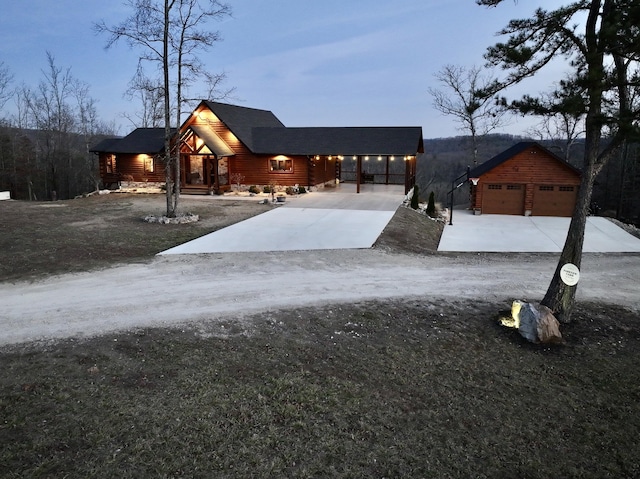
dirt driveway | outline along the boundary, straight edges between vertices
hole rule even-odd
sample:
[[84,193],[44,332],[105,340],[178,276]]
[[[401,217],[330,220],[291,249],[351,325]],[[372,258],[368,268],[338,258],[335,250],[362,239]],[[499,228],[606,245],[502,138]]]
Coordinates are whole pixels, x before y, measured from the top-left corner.
[[[513,299],[539,300],[544,293],[557,261],[557,255],[501,255],[481,254],[433,255],[391,254],[373,249],[291,252],[211,254],[158,257],[147,264],[133,264],[91,273],[61,275],[32,283],[0,284],[1,324],[1,345],[37,340],[78,336],[88,336],[114,331],[157,326],[175,326],[230,319],[242,321],[244,315],[290,308],[377,299],[429,297],[433,301],[483,300],[504,301],[507,307]],[[640,255],[585,255],[577,299],[617,304],[638,310],[640,303]]]

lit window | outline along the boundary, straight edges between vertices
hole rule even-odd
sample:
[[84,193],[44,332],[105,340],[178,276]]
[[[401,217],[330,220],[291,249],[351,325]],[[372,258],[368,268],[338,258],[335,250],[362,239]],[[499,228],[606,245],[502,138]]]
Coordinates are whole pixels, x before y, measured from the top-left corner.
[[114,173],[115,171],[115,155],[110,154],[106,158],[106,173]]
[[145,156],[144,159],[144,172],[146,173],[150,173],[154,172],[154,158],[150,156]]
[[270,171],[275,172],[284,173],[293,171],[293,161],[290,159],[270,159]]

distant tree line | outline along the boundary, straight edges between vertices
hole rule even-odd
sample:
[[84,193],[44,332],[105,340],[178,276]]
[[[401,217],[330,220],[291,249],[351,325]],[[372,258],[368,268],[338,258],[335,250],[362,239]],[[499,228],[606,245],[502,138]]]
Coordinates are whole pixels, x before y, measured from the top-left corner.
[[[13,199],[35,200],[67,199],[97,189],[99,185],[99,174],[96,156],[88,151],[91,146],[106,135],[114,135],[115,127],[100,120],[97,113],[96,102],[90,95],[89,86],[72,75],[71,70],[58,67],[52,54],[47,51],[47,64],[37,85],[33,86],[22,84],[15,86],[9,67],[0,61],[0,191],[10,191]],[[8,115],[5,109],[8,102],[13,102],[15,113]]]

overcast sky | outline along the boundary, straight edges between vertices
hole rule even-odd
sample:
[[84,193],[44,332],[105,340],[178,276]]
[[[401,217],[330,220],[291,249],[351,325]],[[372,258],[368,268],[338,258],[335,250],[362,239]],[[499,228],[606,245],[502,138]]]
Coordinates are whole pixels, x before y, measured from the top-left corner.
[[[557,0],[506,2],[501,7],[490,9],[476,5],[474,0],[230,0],[234,16],[212,26],[221,32],[224,41],[200,56],[214,72],[226,71],[227,87],[236,87],[234,104],[270,110],[287,126],[422,126],[426,139],[463,134],[453,120],[434,110],[428,88],[438,86],[432,75],[446,64],[469,66],[482,65],[485,49],[501,39],[494,34],[511,19],[529,17],[536,7],[553,8],[565,2]],[[73,76],[90,84],[90,95],[97,100],[101,118],[121,125],[119,134],[127,134],[133,126],[122,118],[122,112],[132,112],[138,107],[122,98],[136,67],[139,51],[130,50],[124,43],[105,51],[106,37],[94,34],[93,24],[101,19],[111,26],[123,20],[131,11],[119,0],[21,0],[16,2],[3,1],[0,23],[0,58],[15,76],[16,82],[36,87],[46,66],[46,51],[52,52],[58,67],[71,69]],[[561,77],[561,67],[557,67],[519,90],[534,93],[544,90]],[[532,123],[520,119],[500,131],[520,135]]]

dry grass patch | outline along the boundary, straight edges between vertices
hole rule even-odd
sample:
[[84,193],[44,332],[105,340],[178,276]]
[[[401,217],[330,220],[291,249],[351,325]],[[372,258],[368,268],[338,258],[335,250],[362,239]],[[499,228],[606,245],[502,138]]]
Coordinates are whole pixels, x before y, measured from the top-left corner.
[[0,277],[1,281],[38,278],[43,275],[82,271],[106,267],[119,263],[146,261],[162,251],[269,210],[270,206],[260,204],[256,201],[182,197],[182,211],[197,214],[202,218],[199,222],[186,225],[162,225],[145,223],[142,219],[147,214],[162,215],[165,210],[165,197],[161,195],[112,194],[51,203],[47,202],[0,201],[0,213],[3,223],[3,233],[0,237]]
[[150,477],[421,477],[460,478],[637,477],[640,471],[636,445],[640,425],[637,317],[622,309],[604,309],[594,304],[579,307],[580,321],[565,331],[570,344],[551,350],[526,344],[515,332],[498,328],[492,317],[497,305],[486,303],[433,304],[416,301],[391,301],[272,312],[238,322],[213,322],[196,330],[142,330],[79,342],[65,341],[38,348],[7,349],[1,356],[0,385],[0,442],[4,477]]

